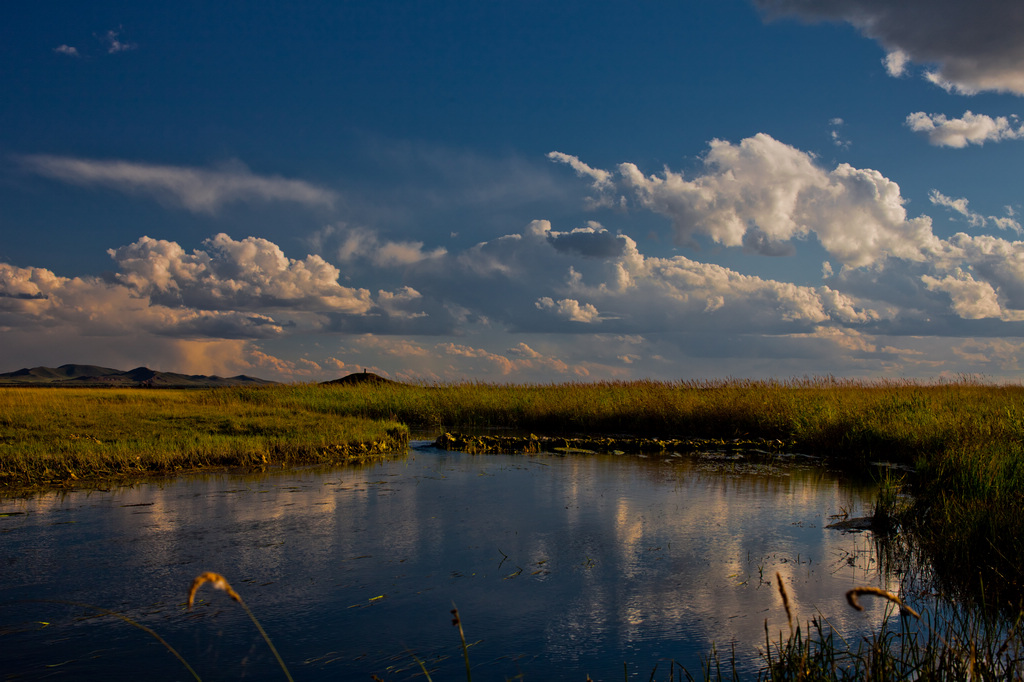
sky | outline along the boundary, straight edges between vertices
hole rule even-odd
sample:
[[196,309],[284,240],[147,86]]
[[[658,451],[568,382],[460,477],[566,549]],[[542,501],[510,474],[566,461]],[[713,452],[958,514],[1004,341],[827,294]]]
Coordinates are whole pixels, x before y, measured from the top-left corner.
[[405,2],[382,0],[139,3],[103,0],[87,3],[13,0],[0,31],[0,371],[74,363],[309,383],[365,370],[403,381],[533,383],[833,376],[866,379],[1020,381],[1024,364],[1024,40],[1024,4],[1013,0],[694,0],[690,1],[524,0]]

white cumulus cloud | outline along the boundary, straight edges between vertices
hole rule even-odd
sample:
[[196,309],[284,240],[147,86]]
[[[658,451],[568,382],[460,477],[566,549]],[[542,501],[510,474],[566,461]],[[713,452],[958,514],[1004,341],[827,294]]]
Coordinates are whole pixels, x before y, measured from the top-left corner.
[[98,336],[136,335],[141,332],[174,337],[202,336],[226,339],[237,338],[266,338],[281,334],[284,330],[271,316],[251,311],[233,310],[207,310],[158,304],[127,287],[95,278],[64,278],[42,268],[20,268],[0,263],[0,327],[9,327],[24,332],[39,332],[71,326],[77,335]]
[[836,117],[830,120],[829,124],[832,129],[830,131],[830,137],[834,145],[845,150],[850,148],[851,142],[841,134],[840,129],[845,125],[845,121],[841,118]]
[[[602,243],[607,230],[591,226],[594,232],[556,231],[548,221],[534,221],[519,234],[506,236],[478,245],[456,257],[454,286],[462,303],[471,302],[464,292],[474,292],[489,319],[551,332],[578,330],[578,323],[600,324],[619,333],[633,334],[680,329],[699,329],[705,332],[742,329],[755,333],[783,333],[804,330],[819,324],[858,324],[877,320],[881,316],[852,295],[824,287],[815,288],[745,275],[718,265],[703,263],[681,256],[662,258],[642,255],[632,237],[616,235],[620,245],[596,259],[586,249],[561,249],[558,236],[587,234]],[[518,297],[530,297],[534,309],[547,314],[533,322],[525,310],[512,314],[505,312]],[[505,268],[477,269],[483,257]]]
[[583,304],[574,299],[562,299],[555,301],[550,297],[541,297],[536,303],[537,308],[544,310],[551,310],[560,316],[573,322],[590,323],[600,321],[599,313],[596,307],[589,303]]
[[941,261],[936,262],[936,271],[950,273],[959,277],[959,269],[970,270],[973,279],[989,283],[998,294],[1006,310],[1024,311],[1024,241],[1011,241],[988,235],[971,236],[963,233],[957,233],[945,245]]
[[[600,310],[606,328],[643,334],[657,326],[658,315],[670,309],[676,320],[701,320],[701,328],[736,329],[743,324],[766,333],[807,333],[797,330],[808,325],[859,326],[910,331],[931,324],[935,334],[951,335],[959,328],[948,312],[965,321],[990,320],[1006,323],[1024,319],[1024,243],[983,235],[956,234],[946,241],[934,235],[930,216],[908,217],[898,185],[876,171],[841,164],[831,171],[821,167],[813,156],[761,134],[737,144],[713,140],[702,171],[690,178],[666,168],[658,175],[645,176],[633,163],[620,164],[611,190],[632,192],[634,204],[670,218],[677,241],[685,245],[702,237],[723,245],[774,255],[795,252],[803,240],[814,238],[831,254],[821,269],[830,286],[814,288],[749,276],[682,257],[658,258],[643,256],[629,238],[621,254],[597,270],[582,259],[571,269],[562,293],[550,296],[549,310],[559,299],[586,300]],[[953,211],[973,226],[1021,231],[1012,207],[1003,216],[985,216],[972,210],[967,200],[932,191],[931,204]],[[832,264],[838,260],[844,267],[837,273]]]
[[671,218],[677,243],[688,244],[701,235],[726,246],[743,246],[767,255],[790,254],[784,242],[813,236],[836,258],[849,267],[864,266],[890,257],[921,261],[936,242],[928,217],[908,218],[899,186],[873,169],[859,169],[844,163],[829,171],[820,167],[813,156],[762,133],[736,144],[714,139],[704,159],[705,172],[691,180],[666,168],[661,175],[645,175],[632,163],[620,163],[617,179],[641,206]]
[[366,289],[340,285],[341,272],[319,256],[288,258],[275,243],[256,237],[235,240],[221,233],[205,241],[202,248],[188,251],[176,242],[143,237],[131,244],[108,251],[116,264],[115,273],[101,277],[64,277],[46,268],[25,268],[0,262],[0,347],[23,357],[44,357],[37,364],[73,361],[83,357],[117,366],[160,365],[167,359],[170,370],[225,373],[225,369],[264,370],[287,380],[311,376],[337,364],[310,358],[296,362],[274,358],[255,344],[275,342],[300,334],[326,334],[336,331],[340,321],[350,320],[388,330],[390,324],[408,324],[427,315],[418,308],[424,296],[411,286],[377,290],[375,297]]
[[609,189],[612,185],[612,176],[610,172],[604,170],[593,168],[582,161],[577,157],[556,151],[552,151],[547,155],[549,159],[569,165],[581,177],[588,177],[592,182],[594,188],[600,190]]
[[964,198],[955,198],[949,197],[934,189],[929,194],[929,201],[936,205],[942,206],[964,217],[972,227],[983,227],[991,223],[1003,230],[1012,230],[1018,234],[1022,233],[1022,227],[1015,217],[1015,213],[1011,207],[1006,207],[1007,216],[984,216],[970,209],[968,200]]
[[135,50],[138,46],[134,43],[124,41],[120,39],[121,29],[116,30],[110,30],[98,38],[106,48],[108,54],[115,54]]
[[997,142],[1024,138],[1024,125],[1014,126],[1015,116],[1012,120],[1007,117],[992,117],[982,114],[975,114],[968,109],[962,117],[950,119],[941,114],[928,114],[924,112],[916,112],[907,116],[906,123],[911,130],[927,135],[930,145],[963,148],[970,144],[981,145],[987,142]]
[[316,233],[309,241],[321,252],[331,252],[342,262],[348,263],[358,260],[367,260],[378,266],[386,267],[405,266],[440,258],[448,253],[444,246],[425,251],[423,242],[415,241],[392,241],[382,238],[377,231],[363,227],[352,227],[342,224],[327,226]]
[[888,74],[893,77],[901,77],[906,75],[908,66],[910,59],[908,55],[901,50],[897,49],[888,53],[883,61]]
[[1002,309],[998,301],[995,289],[987,282],[975,280],[970,274],[958,269],[954,275],[948,275],[941,279],[927,275],[922,276],[922,281],[930,291],[943,291],[950,296],[952,308],[961,317],[965,319],[978,319],[1002,316]]
[[119,267],[118,280],[140,295],[150,296],[163,302],[214,310],[276,308],[280,307],[353,313],[366,313],[373,305],[369,291],[342,286],[339,282],[340,271],[319,256],[311,255],[301,260],[287,258],[278,246],[264,239],[250,237],[235,241],[225,234],[219,234],[203,243],[208,248],[187,253],[175,242],[143,237],[133,244],[108,251]]

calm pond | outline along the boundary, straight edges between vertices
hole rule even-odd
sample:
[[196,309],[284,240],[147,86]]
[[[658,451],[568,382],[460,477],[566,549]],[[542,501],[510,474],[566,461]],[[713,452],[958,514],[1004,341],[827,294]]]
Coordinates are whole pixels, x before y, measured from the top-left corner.
[[776,641],[787,621],[774,576],[781,573],[799,621],[822,615],[842,633],[866,634],[886,616],[883,605],[865,600],[865,613],[846,606],[844,591],[861,584],[892,588],[879,573],[872,533],[845,533],[825,527],[834,513],[866,514],[874,491],[819,469],[790,463],[767,467],[689,457],[650,458],[567,454],[503,456],[440,452],[421,445],[390,461],[344,468],[291,470],[247,475],[203,475],[116,488],[0,500],[0,669],[5,679],[130,679],[191,680],[189,673],[153,636],[84,604],[115,612],[155,631],[181,653],[203,679],[285,679],[246,613],[223,592],[204,586],[191,613],[184,604],[191,580],[204,570],[222,573],[252,608],[297,680],[424,679],[415,658],[425,662],[434,680],[466,679],[460,641],[449,611],[457,605],[465,631],[475,680],[612,680],[622,680],[625,662],[631,679],[668,679],[672,659],[695,674],[714,641],[726,653],[734,643],[741,670],[755,670],[765,643],[765,620]]

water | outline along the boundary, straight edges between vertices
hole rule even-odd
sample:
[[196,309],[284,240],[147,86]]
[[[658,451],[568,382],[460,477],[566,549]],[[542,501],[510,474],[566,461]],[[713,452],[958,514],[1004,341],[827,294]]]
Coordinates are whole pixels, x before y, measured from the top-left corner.
[[258,616],[297,680],[423,679],[417,657],[437,680],[465,679],[461,645],[449,611],[457,605],[469,644],[474,680],[504,680],[521,674],[526,680],[622,680],[624,661],[632,679],[668,679],[672,659],[695,673],[713,641],[726,653],[734,643],[741,670],[755,670],[765,641],[765,620],[774,637],[788,627],[775,576],[781,573],[796,617],[802,622],[821,613],[841,632],[864,634],[886,617],[882,605],[865,600],[865,613],[847,607],[843,593],[858,584],[888,587],[879,576],[871,534],[846,534],[824,527],[833,513],[865,513],[872,492],[809,466],[750,467],[684,458],[664,459],[586,455],[476,456],[413,448],[406,457],[368,466],[241,475],[204,475],[92,492],[53,493],[29,499],[0,501],[0,669],[5,679],[136,679],[143,668],[151,680],[192,679],[186,669],[152,637],[122,620],[71,601],[113,611],[162,635],[205,679],[285,679],[275,660],[242,609],[223,593],[204,585],[191,612],[184,606],[188,585],[202,571],[222,572]]

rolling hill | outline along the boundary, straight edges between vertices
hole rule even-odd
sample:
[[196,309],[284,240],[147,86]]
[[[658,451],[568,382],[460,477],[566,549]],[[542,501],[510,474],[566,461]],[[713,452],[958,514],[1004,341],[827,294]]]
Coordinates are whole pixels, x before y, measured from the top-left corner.
[[27,368],[0,374],[0,386],[134,387],[172,388],[209,387],[255,385],[269,385],[275,382],[244,375],[225,378],[217,376],[195,375],[156,371],[145,367],[140,367],[126,371],[90,365],[66,364],[56,368],[44,367]]

